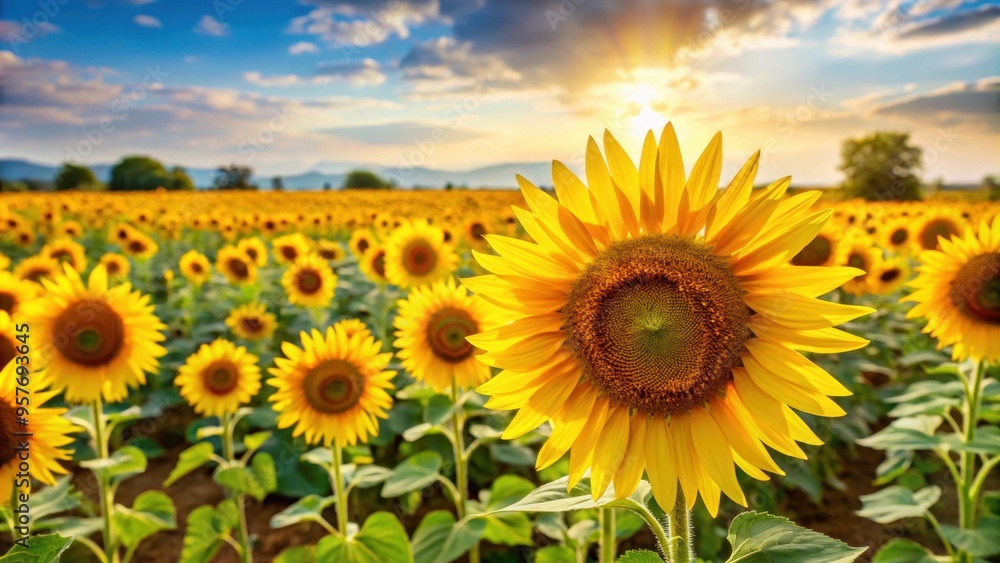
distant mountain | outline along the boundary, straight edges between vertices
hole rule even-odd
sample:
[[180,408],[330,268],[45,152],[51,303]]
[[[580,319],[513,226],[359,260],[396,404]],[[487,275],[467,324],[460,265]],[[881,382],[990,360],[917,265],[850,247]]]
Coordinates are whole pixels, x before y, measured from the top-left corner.
[[[354,169],[368,169],[395,181],[402,188],[442,188],[449,183],[457,187],[480,188],[516,188],[515,174],[521,174],[536,184],[551,185],[551,164],[547,162],[505,163],[461,171],[452,171],[418,167],[385,167],[337,162],[321,162],[313,165],[314,169],[303,173],[281,176],[285,190],[320,190],[327,182],[336,190],[342,185],[347,172]],[[0,159],[0,180],[28,180],[53,181],[58,167],[17,159]],[[185,167],[197,187],[202,188],[212,186],[215,175],[215,169]],[[99,164],[90,167],[101,181],[108,181],[112,164]],[[270,189],[272,176],[258,176],[253,179],[263,189]]]

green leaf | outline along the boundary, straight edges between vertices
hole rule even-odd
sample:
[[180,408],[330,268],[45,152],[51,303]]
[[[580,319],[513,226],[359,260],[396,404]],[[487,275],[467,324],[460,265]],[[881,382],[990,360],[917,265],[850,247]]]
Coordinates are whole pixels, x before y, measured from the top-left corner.
[[16,543],[4,556],[0,557],[0,562],[5,563],[53,563],[59,561],[62,553],[73,543],[72,537],[66,537],[56,534],[43,534],[30,537],[26,539],[28,547],[26,548]]
[[547,546],[540,549],[535,552],[534,563],[577,563],[576,553],[572,548],[563,546]]
[[133,446],[125,446],[113,453],[107,458],[101,458],[83,461],[80,465],[89,469],[95,473],[99,479],[103,479],[109,482],[116,483],[145,471],[147,467],[147,460],[145,455],[140,449]]
[[647,550],[631,550],[626,552],[623,556],[618,559],[618,563],[663,563],[663,559],[655,552]]
[[977,454],[991,455],[1000,454],[1000,428],[993,426],[982,426],[977,429],[974,439],[967,443],[959,444],[955,449]]
[[603,507],[625,508],[633,510],[639,505],[646,507],[651,496],[651,487],[647,481],[640,481],[636,491],[626,498],[616,499],[613,485],[609,486],[605,493],[595,501],[592,499],[589,478],[582,479],[572,490],[567,493],[568,476],[538,487],[520,500],[506,507],[492,511],[491,513],[506,512],[562,512]]
[[253,457],[250,467],[244,467],[237,464],[219,467],[213,476],[214,480],[234,492],[247,494],[261,502],[267,494],[275,490],[277,485],[276,472],[272,457],[266,452],[261,452]]
[[893,539],[882,547],[872,560],[872,563],[936,563],[936,560],[930,552],[920,545],[909,540],[901,539]]
[[381,493],[382,498],[395,498],[412,491],[424,488],[435,482],[437,479],[442,462],[440,455],[432,451],[425,451],[412,456],[395,467],[391,476],[385,481]]
[[388,561],[405,563],[414,561],[405,529],[393,514],[386,512],[376,512],[367,519],[358,533],[346,539],[340,536],[331,535],[324,538],[317,544],[315,553],[317,561],[334,561],[346,563],[380,563]]
[[224,538],[229,535],[238,524],[238,509],[233,499],[225,499],[216,508],[209,505],[198,507],[189,514],[181,555],[181,560],[187,563],[209,563],[224,542]]
[[245,435],[243,439],[243,444],[248,451],[254,451],[261,447],[273,434],[271,431],[261,431],[254,433]]
[[424,421],[434,426],[438,426],[449,420],[456,407],[449,396],[441,394],[436,394],[429,399],[425,410]]
[[929,397],[922,400],[916,400],[911,402],[901,403],[888,412],[889,416],[898,418],[919,415],[940,415],[963,403],[961,399],[952,397]]
[[365,465],[358,468],[349,483],[357,488],[366,488],[374,486],[383,482],[393,475],[393,470],[383,467],[375,465]]
[[805,563],[809,562],[824,563],[845,563],[853,561],[868,549],[866,548],[854,548],[840,541],[811,530],[799,527],[787,519],[769,514],[752,511],[742,513],[733,520],[727,538],[732,546],[732,553],[727,562],[762,563]]
[[[493,543],[503,545],[532,545],[532,523],[525,513],[508,513],[484,516],[486,523],[483,538]],[[512,475],[503,475],[496,480],[489,491],[481,493],[487,511],[492,511],[504,508],[523,498],[533,490],[535,484],[521,477]]]
[[535,451],[529,447],[516,444],[506,443],[501,444],[493,444],[490,448],[493,459],[498,462],[510,465],[526,467],[534,465],[537,455]]
[[103,525],[103,519],[99,517],[84,518],[72,516],[66,517],[56,517],[44,519],[34,524],[33,529],[39,531],[44,530],[55,532],[68,537],[88,536],[102,529]]
[[74,509],[80,505],[80,494],[74,490],[71,484],[71,477],[67,475],[58,479],[55,484],[32,493],[29,502],[32,520],[36,523],[51,515]]
[[891,449],[900,450],[928,450],[940,447],[943,443],[943,437],[933,434],[943,420],[940,416],[916,416],[898,419],[887,427],[869,437],[857,440],[858,444],[874,449],[885,450]]
[[131,508],[127,508],[121,505],[116,505],[116,510],[114,514],[114,524],[118,537],[126,548],[131,548],[137,545],[143,540],[159,531],[176,529],[175,512],[173,503],[167,495],[159,491],[147,491],[140,494],[135,500]]
[[325,497],[320,497],[316,495],[309,495],[304,497],[285,509],[273,516],[270,521],[270,528],[281,528],[305,521],[312,521],[316,522],[325,521],[321,513],[335,502],[335,497],[331,496]]
[[486,522],[480,518],[465,519],[456,523],[455,518],[449,511],[437,510],[427,514],[414,532],[412,540],[413,555],[415,560],[424,563],[449,563],[457,559],[479,542],[483,535]]
[[164,483],[164,487],[168,487],[181,478],[203,465],[211,459],[214,453],[214,448],[210,442],[200,442],[181,452],[177,463]]
[[332,469],[333,458],[331,448],[320,447],[309,451],[301,455],[300,459],[308,463],[322,467],[328,471]]
[[315,552],[316,548],[312,545],[299,546],[288,548],[279,553],[277,557],[273,560],[273,563],[317,563]]
[[949,525],[942,525],[941,530],[944,537],[955,546],[975,557],[985,557],[1000,554],[1000,517],[988,516],[982,517],[978,526],[971,530],[965,530]]
[[473,424],[469,426],[469,431],[472,436],[481,440],[481,441],[494,440],[498,439],[502,436],[503,431],[484,424]]
[[162,414],[162,407],[158,404],[150,403],[146,403],[142,405],[134,405],[124,410],[117,413],[109,413],[105,415],[108,425],[111,426],[146,418],[153,418]]
[[222,436],[225,430],[220,426],[209,425],[198,428],[195,435],[196,439],[201,440],[206,438],[218,436]]
[[882,524],[890,523],[903,518],[918,517],[923,517],[931,506],[940,498],[941,490],[939,486],[931,486],[923,488],[915,493],[903,487],[893,486],[871,494],[861,496],[862,509],[856,512],[858,515]]

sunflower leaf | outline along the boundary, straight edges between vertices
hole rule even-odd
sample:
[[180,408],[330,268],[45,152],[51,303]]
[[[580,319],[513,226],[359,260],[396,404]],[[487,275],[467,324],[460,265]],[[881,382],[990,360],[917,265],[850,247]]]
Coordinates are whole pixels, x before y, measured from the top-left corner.
[[186,475],[208,462],[212,457],[214,453],[214,448],[210,442],[199,442],[180,453],[178,461],[176,465],[164,483],[164,487],[168,487]]
[[856,514],[882,524],[886,524],[900,519],[913,517],[918,518],[923,517],[931,506],[935,504],[942,494],[939,486],[929,486],[915,492],[900,486],[892,486],[872,494],[860,496],[863,507]]
[[0,562],[5,563],[53,563],[59,561],[62,553],[73,543],[72,537],[67,537],[57,534],[43,534],[30,537],[25,539],[28,547],[16,543],[7,553],[0,558]]
[[346,538],[336,535],[326,536],[316,546],[315,554],[317,561],[335,561],[347,563],[379,563],[386,561],[405,563],[412,563],[414,559],[406,532],[399,520],[393,514],[386,512],[377,512],[368,517],[357,533]]
[[441,456],[434,451],[425,451],[414,455],[396,466],[393,470],[393,474],[386,479],[382,489],[381,496],[385,498],[392,498],[399,497],[409,492],[427,487],[438,479],[442,461]]
[[438,510],[429,513],[425,516],[415,531],[412,538],[412,545],[414,560],[430,563],[448,563],[457,559],[479,542],[484,533],[486,522],[479,518],[467,518],[457,522],[450,512],[443,510]]
[[948,525],[941,525],[941,533],[949,542],[963,551],[975,557],[987,557],[1000,554],[1000,517],[988,515],[982,518],[978,526],[974,530],[962,529]]
[[271,437],[273,433],[269,431],[262,431],[245,435],[243,439],[243,443],[247,451],[252,452],[259,448]]
[[648,550],[628,550],[623,556],[618,559],[618,563],[663,563],[663,559],[655,552]]
[[113,453],[107,458],[101,458],[83,461],[80,465],[91,470],[100,478],[109,482],[116,483],[143,472],[147,467],[147,460],[145,455],[139,448],[132,446],[125,446]]
[[740,514],[733,520],[727,538],[732,546],[732,553],[727,562],[732,563],[738,562],[765,561],[776,563],[788,563],[793,561],[797,563],[848,563],[858,558],[868,548],[856,548],[814,531],[799,527],[787,519],[769,514],[751,511]]
[[350,481],[350,485],[359,488],[366,488],[374,486],[383,482],[393,475],[393,470],[383,467],[375,465],[364,465],[357,469]]
[[631,510],[646,509],[652,496],[651,487],[647,481],[641,481],[635,491],[626,498],[616,500],[613,484],[595,502],[592,498],[589,478],[584,478],[567,493],[568,476],[557,480],[538,487],[516,502],[502,508],[492,510],[486,514],[506,512],[562,512],[607,507],[623,508]]
[[325,497],[321,497],[317,495],[309,495],[300,499],[290,506],[273,516],[270,521],[270,527],[275,529],[289,526],[304,521],[312,521],[316,522],[325,521],[322,515],[323,511],[335,502],[335,497],[331,496]]
[[146,491],[139,495],[135,500],[131,509],[117,504],[114,516],[114,525],[120,540],[126,548],[133,548],[143,540],[159,531],[176,529],[175,509],[170,497],[160,491]]
[[235,502],[231,499],[225,499],[216,507],[205,505],[197,508],[190,513],[188,517],[181,555],[181,560],[190,563],[207,563],[211,560],[233,530],[238,524],[238,510]]
[[936,563],[937,560],[922,546],[909,540],[901,539],[896,538],[892,540],[884,545],[874,557],[871,563]]

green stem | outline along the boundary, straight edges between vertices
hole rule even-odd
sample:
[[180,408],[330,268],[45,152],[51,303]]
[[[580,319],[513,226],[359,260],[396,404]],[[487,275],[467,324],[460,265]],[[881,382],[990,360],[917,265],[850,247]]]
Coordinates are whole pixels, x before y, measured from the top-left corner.
[[348,515],[348,500],[345,493],[341,466],[343,457],[341,446],[338,441],[334,441],[333,450],[333,461],[332,465],[333,473],[333,482],[336,498],[336,508],[339,532],[345,538],[347,537]]
[[[235,494],[236,504],[237,502],[239,524],[238,533],[238,541],[242,548],[241,553],[241,560],[245,563],[252,563],[252,550],[250,546],[247,519],[246,520],[245,497],[243,494]],[[229,464],[234,463],[234,441],[235,423],[231,415],[227,413],[222,416],[222,422],[224,433],[222,442],[223,452],[223,456]]]
[[[960,528],[965,529],[973,529],[976,525],[976,502],[971,497],[973,482],[975,475],[975,454],[971,452],[961,453],[960,470],[962,481],[959,485],[960,501]],[[981,399],[981,385],[985,370],[985,362],[979,361],[976,365],[963,409],[963,423],[964,430],[963,443],[969,443],[974,440]]]
[[685,498],[682,489],[678,486],[674,508],[668,514],[668,532],[670,537],[669,541],[668,560],[672,563],[691,563],[692,548],[691,515],[686,506]]
[[615,534],[615,515],[614,508],[599,508],[600,537],[599,552],[599,563],[614,563],[616,555]]
[[649,509],[644,506],[640,505],[641,510],[636,509],[635,512],[644,520],[656,537],[661,552],[665,557],[669,552],[670,546],[670,542],[661,522],[657,519]]
[[[469,497],[468,469],[467,464],[468,459],[465,452],[464,435],[464,411],[459,405],[459,388],[457,382],[457,377],[453,376],[451,388],[452,401],[454,406],[452,414],[452,420],[454,459],[456,470],[456,484],[459,494],[459,498],[456,507],[457,519],[460,520],[465,517],[465,507]],[[478,541],[469,551],[469,563],[479,563],[480,555]]]
[[[112,525],[114,507],[110,483],[98,473],[94,473],[98,483],[103,526],[102,536],[106,560],[110,562],[118,561],[118,557]],[[96,452],[100,459],[106,459],[110,457],[107,431],[103,414],[101,397],[99,396],[92,404],[92,410],[94,421],[94,433]]]

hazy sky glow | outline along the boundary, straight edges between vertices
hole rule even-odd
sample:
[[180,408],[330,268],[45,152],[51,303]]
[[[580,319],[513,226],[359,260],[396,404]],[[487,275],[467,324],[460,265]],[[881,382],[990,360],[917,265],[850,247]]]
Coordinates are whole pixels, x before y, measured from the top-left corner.
[[797,183],[822,184],[837,181],[840,140],[876,129],[908,130],[927,152],[925,177],[970,182],[1000,171],[1000,3],[947,0],[680,0],[676,1],[522,0],[337,1],[165,0],[30,0],[4,3],[0,23],[0,158],[25,158],[49,164],[71,159],[89,163],[111,163],[125,154],[146,153],[170,163],[207,168],[228,162],[248,164],[264,175],[333,170],[341,163],[368,163],[392,167],[420,166],[460,170],[498,163],[561,160],[579,168],[587,137],[610,129],[628,150],[638,151],[644,131],[674,121],[690,166],[716,130],[722,130],[728,175],[756,148],[764,150],[763,180],[791,174]]

